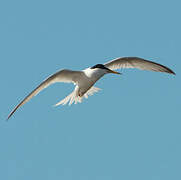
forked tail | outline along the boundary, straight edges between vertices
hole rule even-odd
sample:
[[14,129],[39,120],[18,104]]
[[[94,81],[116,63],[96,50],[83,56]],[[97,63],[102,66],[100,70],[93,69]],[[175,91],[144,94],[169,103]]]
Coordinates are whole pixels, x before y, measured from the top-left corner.
[[93,87],[90,88],[82,97],[78,96],[76,89],[70,94],[62,100],[56,104],[55,105],[55,106],[62,105],[60,104],[64,105],[68,103],[68,101],[70,106],[73,102],[74,104],[81,103],[83,99],[83,98],[87,98],[100,90],[102,89],[93,86]]

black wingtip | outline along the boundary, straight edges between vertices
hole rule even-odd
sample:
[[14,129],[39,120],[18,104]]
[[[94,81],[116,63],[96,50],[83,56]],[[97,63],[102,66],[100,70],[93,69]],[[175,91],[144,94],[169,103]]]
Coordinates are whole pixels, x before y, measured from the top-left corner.
[[8,121],[11,116],[12,116],[19,106],[19,104],[8,116],[6,120]]
[[176,75],[176,73],[174,71],[167,67],[162,65],[162,68],[163,66],[166,70],[166,72],[171,74]]
[[176,75],[176,73],[170,69],[169,69],[168,73],[175,75]]
[[170,74],[176,75],[176,73],[174,71],[167,67],[162,65],[162,67],[163,67],[167,70],[165,72],[169,73]]
[[10,120],[8,119],[13,115],[11,114],[9,115],[8,116],[6,120],[6,121]]

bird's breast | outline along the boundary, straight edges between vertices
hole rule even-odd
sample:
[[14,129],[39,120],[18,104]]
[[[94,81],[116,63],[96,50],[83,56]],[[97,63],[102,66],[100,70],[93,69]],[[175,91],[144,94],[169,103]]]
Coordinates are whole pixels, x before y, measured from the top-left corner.
[[81,78],[77,84],[79,88],[79,94],[83,95],[85,93],[94,85],[96,81],[100,79],[100,78],[104,75],[100,73],[95,70],[89,69],[90,68],[83,70],[84,75]]
[[84,70],[83,71],[85,75],[89,80],[94,82],[94,83],[102,77],[105,73],[99,69],[92,69],[88,68]]

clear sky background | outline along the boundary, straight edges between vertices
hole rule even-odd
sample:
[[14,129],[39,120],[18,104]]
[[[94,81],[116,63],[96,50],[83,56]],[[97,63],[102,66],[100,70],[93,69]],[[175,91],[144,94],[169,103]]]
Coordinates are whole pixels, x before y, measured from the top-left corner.
[[[61,180],[116,180],[120,179],[129,180],[181,180],[181,84],[180,79],[181,57],[181,25],[180,21],[181,13],[180,9],[181,3],[177,1],[151,0],[153,1],[138,0],[100,1],[96,0],[86,1],[74,0],[48,1],[44,0],[18,1],[7,0],[0,2],[0,60],[1,98],[0,105],[1,109],[0,136],[0,179],[5,180]],[[74,86],[70,84],[54,84],[40,93],[16,112],[8,122],[5,121],[10,111],[31,91],[46,77],[60,69],[65,68],[80,70],[96,64],[105,62],[120,56],[136,56],[155,61],[169,67],[175,71],[177,75],[136,70],[123,70],[123,76],[107,75],[95,85],[103,90],[79,104],[70,106],[60,106],[56,108],[52,106],[71,92]]]

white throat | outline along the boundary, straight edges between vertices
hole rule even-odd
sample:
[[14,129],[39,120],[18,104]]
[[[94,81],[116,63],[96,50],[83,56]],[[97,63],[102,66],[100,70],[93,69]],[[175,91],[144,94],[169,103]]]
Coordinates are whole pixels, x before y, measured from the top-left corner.
[[89,68],[88,68],[84,70],[83,71],[87,77],[93,80],[97,80],[96,81],[106,74],[107,74],[106,70],[98,68],[93,69]]

